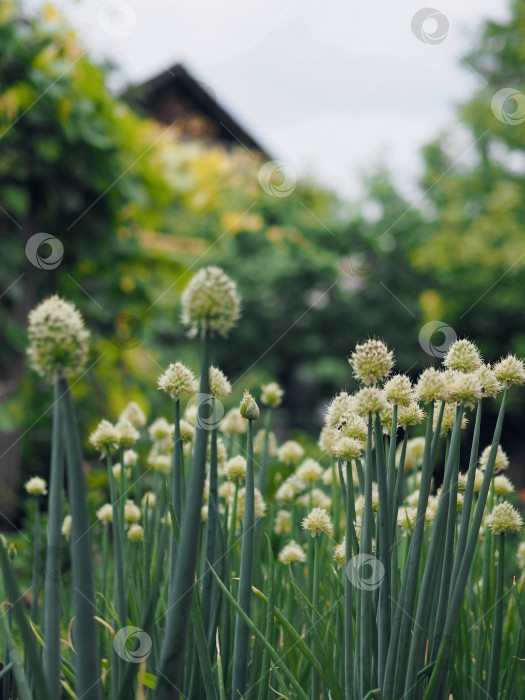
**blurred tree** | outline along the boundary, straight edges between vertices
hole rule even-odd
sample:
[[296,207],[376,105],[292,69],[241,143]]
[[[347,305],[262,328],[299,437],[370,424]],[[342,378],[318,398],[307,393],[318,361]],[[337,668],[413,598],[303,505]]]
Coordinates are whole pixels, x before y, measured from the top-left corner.
[[[0,264],[3,288],[0,293],[0,318],[5,340],[0,349],[0,450],[1,508],[5,513],[17,482],[17,469],[22,457],[26,471],[47,473],[49,389],[25,368],[26,314],[43,297],[55,291],[77,303],[93,333],[89,378],[74,383],[85,431],[101,416],[115,418],[128,400],[137,398],[147,409],[159,367],[172,359],[190,360],[191,349],[178,323],[178,295],[197,266],[220,260],[239,281],[246,302],[245,319],[236,345],[221,354],[229,372],[255,362],[277,335],[312,304],[307,292],[317,294],[327,279],[331,285],[338,252],[334,242],[340,231],[338,203],[333,195],[309,183],[298,183],[290,197],[268,195],[279,186],[279,172],[264,191],[259,184],[260,161],[242,150],[231,153],[197,143],[177,143],[175,130],[138,117],[107,89],[105,70],[92,64],[73,33],[49,5],[42,14],[29,18],[17,0],[0,0],[0,224],[4,246]],[[251,310],[257,305],[259,314],[252,321]],[[350,238],[342,246],[350,251]]]
[[[35,422],[34,436],[38,445],[43,407],[48,403],[35,388],[35,376],[28,377],[20,395],[18,391],[24,372],[25,326],[28,310],[46,294],[56,291],[74,300],[101,331],[113,336],[117,312],[146,299],[139,288],[130,301],[122,272],[140,254],[137,241],[115,233],[129,221],[141,226],[156,226],[173,197],[173,187],[165,175],[159,143],[164,134],[157,134],[155,125],[140,120],[106,90],[103,71],[92,65],[76,42],[74,34],[48,5],[36,21],[26,19],[18,2],[2,1],[0,5],[0,191],[3,252],[0,263],[3,285],[0,314],[5,340],[0,349],[0,377],[3,406],[0,418],[1,492],[8,499],[17,474],[15,467],[20,460],[21,432]],[[34,234],[47,232],[47,242],[37,245],[41,238]]]
[[525,1],[519,0],[512,4],[511,17],[505,23],[487,22],[478,45],[467,59],[483,84],[473,98],[459,107],[460,128],[444,134],[424,150],[426,169],[423,181],[430,217],[420,245],[414,250],[413,260],[416,265],[439,274],[442,302],[449,319],[454,321],[456,330],[477,338],[488,356],[497,357],[504,347],[525,356],[525,332],[515,324],[523,307],[522,291],[525,280],[525,179],[525,81],[522,70],[525,53]]
[[[419,298],[426,320],[439,320],[449,324],[459,336],[468,336],[476,340],[488,362],[510,351],[525,357],[525,330],[523,326],[523,290],[525,282],[525,80],[522,69],[525,55],[525,0],[515,0],[511,5],[510,18],[503,22],[487,21],[474,50],[466,59],[466,65],[478,75],[481,86],[472,98],[458,107],[459,124],[441,135],[424,149],[425,171],[421,184],[424,191],[423,208],[425,221],[420,230],[420,238],[411,255],[414,267],[434,277],[434,284]],[[525,461],[525,452],[519,438],[525,401],[522,392],[514,392],[511,398],[513,407],[501,441],[520,465]],[[519,487],[525,488],[524,471],[517,468],[512,473]]]

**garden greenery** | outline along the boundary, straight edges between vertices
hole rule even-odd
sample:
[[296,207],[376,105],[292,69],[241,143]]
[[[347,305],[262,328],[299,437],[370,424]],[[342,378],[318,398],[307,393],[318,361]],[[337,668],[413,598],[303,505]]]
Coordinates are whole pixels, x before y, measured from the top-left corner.
[[[221,370],[210,365],[215,345],[224,342],[241,315],[241,304],[235,283],[218,267],[198,271],[182,296],[183,321],[200,346],[200,379],[181,362],[173,362],[158,379],[174,423],[161,417],[149,422],[138,405],[131,403],[113,424],[104,417],[88,439],[106,465],[108,501],[90,512],[82,449],[68,377],[80,371],[87,360],[89,335],[76,308],[56,295],[42,302],[29,316],[29,358],[34,369],[53,384],[53,429],[49,479],[31,478],[25,488],[35,502],[32,604],[27,611],[17,576],[17,553],[4,537],[0,546],[3,645],[0,678],[4,698],[154,699],[197,698],[265,700],[276,697],[355,699],[523,697],[525,693],[522,653],[525,630],[524,543],[515,550],[523,519],[512,503],[513,484],[501,473],[509,464],[500,440],[508,392],[525,383],[524,362],[511,355],[489,366],[471,341],[460,339],[451,344],[440,368],[427,367],[413,386],[407,375],[393,374],[394,354],[377,338],[358,344],[348,361],[360,386],[353,394],[342,390],[328,405],[319,444],[323,455],[318,461],[292,440],[278,447],[271,421],[284,393],[274,381],[263,387],[258,399],[246,389],[239,408],[224,409],[233,387]],[[496,426],[488,436],[481,412],[486,401],[500,403]],[[48,496],[44,574],[39,556],[43,535],[41,501]],[[68,514],[63,513],[66,474]]]

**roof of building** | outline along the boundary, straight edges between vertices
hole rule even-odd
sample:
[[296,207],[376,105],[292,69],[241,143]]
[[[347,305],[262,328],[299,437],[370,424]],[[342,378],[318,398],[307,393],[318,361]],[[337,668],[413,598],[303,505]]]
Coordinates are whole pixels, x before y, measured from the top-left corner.
[[182,64],[178,63],[140,85],[134,85],[127,89],[123,97],[139,111],[165,124],[176,124],[185,138],[201,139],[220,143],[228,147],[239,145],[251,151],[258,151],[264,158],[272,159],[266,149],[223,107],[218,103],[213,90],[210,86],[194,78]]

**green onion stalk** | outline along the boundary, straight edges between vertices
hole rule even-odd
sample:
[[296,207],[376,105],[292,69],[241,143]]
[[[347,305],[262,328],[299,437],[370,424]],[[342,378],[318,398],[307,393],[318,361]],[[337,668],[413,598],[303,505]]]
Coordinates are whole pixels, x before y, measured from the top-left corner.
[[[210,566],[217,568],[216,556],[217,532],[220,527],[220,518],[218,508],[218,482],[217,425],[214,423],[211,433],[208,513],[206,524],[205,556],[203,568],[202,599],[202,613],[204,629],[208,640],[212,641],[215,637],[214,629],[212,629],[216,611],[212,609],[212,601],[219,602],[215,593],[216,587]],[[215,398],[212,398],[212,415],[215,416]]]
[[[372,649],[372,628],[374,624],[373,613],[373,595],[371,591],[364,588],[360,590],[359,601],[360,609],[359,613],[360,675],[360,692],[364,696],[372,689],[372,659],[368,658]],[[368,427],[368,433],[366,445],[365,472],[364,507],[363,512],[360,545],[360,553],[372,555],[372,536],[373,522],[372,499],[372,429],[373,423],[372,414],[369,414]],[[347,486],[347,491],[350,487],[350,482]]]
[[[180,399],[176,397],[174,409],[174,444],[173,457],[172,488],[171,497],[174,512],[179,528],[182,520],[182,445],[180,431]],[[170,582],[174,581],[177,555],[177,544],[174,532],[172,527],[170,538],[170,567],[169,576]],[[168,590],[169,594],[174,594],[174,586],[169,585]],[[172,605],[175,601],[168,598],[168,607]]]
[[491,651],[487,684],[487,691],[488,697],[498,698],[499,694],[498,683],[501,657],[502,637],[504,593],[504,566],[505,542],[506,534],[503,532],[496,535],[498,556],[497,567],[494,616],[492,632]]
[[483,481],[480,489],[465,548],[462,554],[461,561],[454,587],[449,603],[441,643],[434,667],[424,696],[425,700],[430,700],[436,688],[441,686],[447,676],[457,620],[459,616],[464,593],[468,580],[470,569],[478,541],[479,530],[481,525],[494,470],[494,466],[502,429],[505,411],[507,391],[504,390],[497,421],[494,431],[492,443]]
[[[392,634],[389,647],[384,678],[384,688],[394,688],[394,678],[399,678],[396,682],[399,686],[401,682],[399,677],[402,672],[396,660],[399,654],[404,655],[409,642],[410,624],[416,597],[424,528],[424,518],[429,495],[433,464],[432,455],[432,425],[434,405],[431,401],[428,410],[428,419],[425,439],[419,500],[415,526],[410,545],[407,564],[403,577],[392,628]],[[404,466],[400,464],[396,481],[400,484],[402,471]]]
[[354,643],[353,620],[353,606],[352,585],[347,570],[352,554],[352,544],[355,537],[355,531],[352,520],[353,504],[353,487],[351,462],[349,459],[346,463],[346,509],[345,550],[344,601],[344,638],[345,660],[345,700],[352,700],[353,696],[354,668]]
[[94,588],[93,562],[90,529],[90,521],[87,500],[87,489],[83,465],[81,445],[73,402],[67,379],[60,377],[59,382],[61,418],[64,433],[69,492],[69,509],[72,516],[71,546],[73,599],[73,609],[75,620],[74,640],[76,653],[75,660],[76,694],[84,700],[100,700],[101,690],[98,645],[98,636],[95,622],[96,608]]
[[381,424],[379,413],[375,413],[374,430],[376,449],[376,459],[379,501],[377,555],[384,568],[385,576],[379,588],[377,617],[378,623],[378,670],[379,686],[383,684],[390,637],[391,610],[390,606],[391,596],[391,550],[392,534],[390,530],[389,503],[387,476],[387,470]]
[[181,684],[185,643],[191,610],[197,560],[206,464],[208,433],[206,404],[209,388],[209,331],[206,326],[202,332],[200,384],[198,399],[198,412],[195,436],[195,443],[190,469],[185,503],[182,520],[177,558],[179,563],[170,582],[168,600],[172,601],[167,610],[166,629],[162,649],[155,697],[159,700],[169,700],[182,691]]
[[[429,549],[426,557],[423,576],[418,601],[408,660],[408,666],[403,672],[405,676],[405,692],[408,699],[415,694],[416,675],[425,645],[425,640],[428,630],[430,612],[429,607],[431,603],[437,569],[445,544],[446,525],[448,520],[451,486],[459,467],[459,456],[461,424],[463,416],[463,406],[459,405],[456,409],[456,413],[442,487],[436,515],[433,525]],[[425,513],[422,512],[423,526]],[[454,514],[456,508],[454,502]],[[453,530],[450,535],[454,536]]]
[[34,501],[34,517],[33,540],[32,584],[31,582],[32,600],[30,614],[33,621],[38,625],[39,600],[41,581],[40,577],[41,561],[41,514],[40,495],[36,495]]
[[[259,410],[253,398],[249,393],[245,392],[240,409],[241,415],[248,420],[246,455],[246,484],[240,567],[240,575],[237,604],[248,618],[251,613],[251,602],[255,538],[254,466],[253,459],[253,423],[259,415]],[[236,617],[234,644],[232,683],[232,700],[237,700],[245,694],[246,689],[250,642],[249,627],[239,612]]]
[[47,685],[50,697],[55,698],[60,697],[60,600],[61,578],[61,553],[62,535],[61,531],[62,519],[62,499],[64,480],[64,445],[62,435],[62,426],[60,420],[60,389],[58,381],[54,381],[54,390],[52,441],[51,464],[48,509],[48,530],[44,590],[44,662]]

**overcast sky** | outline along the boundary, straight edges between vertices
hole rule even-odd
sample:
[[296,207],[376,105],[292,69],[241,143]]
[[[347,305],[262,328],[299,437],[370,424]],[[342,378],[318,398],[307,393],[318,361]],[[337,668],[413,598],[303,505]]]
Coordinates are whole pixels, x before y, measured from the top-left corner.
[[[210,86],[218,99],[276,158],[286,161],[300,173],[308,171],[343,194],[358,195],[360,172],[381,160],[390,164],[405,189],[414,181],[420,166],[418,148],[455,120],[454,104],[469,96],[481,82],[474,72],[459,61],[472,45],[486,17],[502,19],[507,15],[507,3],[490,0],[429,1],[438,14],[428,19],[425,1],[280,0],[187,0],[183,3],[176,0],[56,0],[54,4],[66,15],[95,60],[109,57],[119,65],[123,81],[142,81],[182,61],[196,78]],[[42,0],[30,0],[29,5],[38,8]]]

